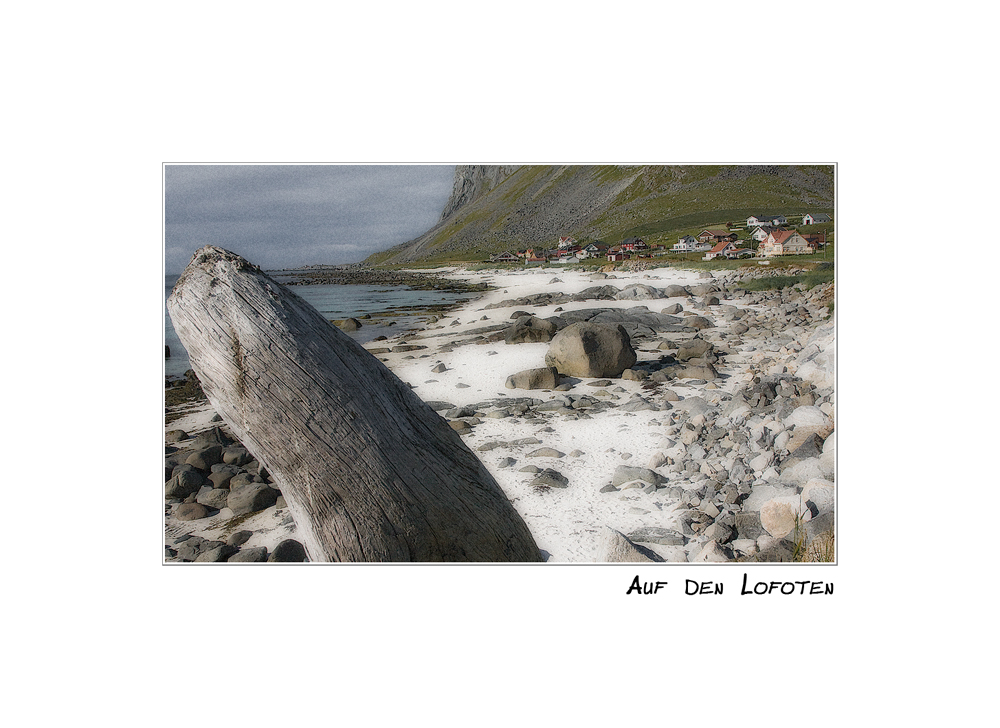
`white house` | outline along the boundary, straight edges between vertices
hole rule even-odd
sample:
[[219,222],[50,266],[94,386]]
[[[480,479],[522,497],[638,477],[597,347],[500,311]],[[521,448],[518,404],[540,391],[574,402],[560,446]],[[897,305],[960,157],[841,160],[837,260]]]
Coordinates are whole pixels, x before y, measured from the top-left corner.
[[688,235],[678,239],[680,241],[672,246],[671,251],[676,253],[699,252],[711,250],[712,245],[700,243],[694,236]]
[[802,225],[810,225],[820,223],[827,223],[832,221],[829,214],[817,213],[815,214],[807,214],[803,216]]
[[752,216],[747,219],[747,227],[772,226],[774,227],[786,224],[788,220],[782,215],[759,215],[757,216]]
[[577,255],[582,258],[595,257],[599,257],[605,255],[608,247],[605,243],[592,243],[582,248],[584,249]]

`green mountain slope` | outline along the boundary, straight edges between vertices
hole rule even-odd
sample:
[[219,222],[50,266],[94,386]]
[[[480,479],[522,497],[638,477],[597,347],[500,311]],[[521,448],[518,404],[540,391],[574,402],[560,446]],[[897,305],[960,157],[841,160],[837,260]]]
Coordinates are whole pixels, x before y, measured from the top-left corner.
[[456,168],[455,191],[437,225],[420,237],[369,257],[364,264],[380,265],[486,259],[490,254],[529,247],[555,247],[559,237],[570,235],[582,242],[600,240],[613,244],[636,234],[650,243],[673,244],[678,236],[712,223],[744,220],[752,214],[800,215],[806,212],[834,212],[834,178],[832,166],[746,166],[724,165],[648,166],[535,166],[507,167],[464,166]]

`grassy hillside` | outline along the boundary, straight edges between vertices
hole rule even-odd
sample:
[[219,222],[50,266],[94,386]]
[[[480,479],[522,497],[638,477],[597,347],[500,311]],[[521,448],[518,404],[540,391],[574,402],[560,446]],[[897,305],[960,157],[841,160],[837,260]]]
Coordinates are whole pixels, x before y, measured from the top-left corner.
[[790,217],[808,212],[834,212],[833,166],[646,166],[523,166],[419,238],[370,257],[365,264],[378,265],[424,262],[429,263],[483,260],[493,253],[536,246],[554,247],[559,237],[570,234],[582,242],[597,240],[614,243],[632,235],[642,236],[648,243],[673,244],[680,235],[698,231],[708,224],[744,220],[752,214],[779,213]]

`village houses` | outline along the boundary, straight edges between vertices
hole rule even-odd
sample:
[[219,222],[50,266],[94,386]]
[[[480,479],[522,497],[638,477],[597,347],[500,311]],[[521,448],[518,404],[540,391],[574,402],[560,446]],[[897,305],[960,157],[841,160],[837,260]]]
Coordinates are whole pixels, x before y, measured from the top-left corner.
[[[648,245],[642,238],[634,236],[626,238],[619,244],[611,247],[599,240],[583,246],[572,236],[559,236],[556,249],[530,248],[514,252],[507,251],[489,256],[491,262],[503,263],[523,261],[527,265],[541,265],[547,263],[576,263],[589,258],[604,257],[611,262],[662,255],[667,252],[678,253],[704,252],[706,261],[721,257],[737,258],[754,256],[753,243],[757,243],[756,257],[804,254],[814,252],[826,245],[827,232],[804,234],[781,227],[788,221],[784,215],[758,215],[747,218],[748,237],[740,240],[737,232],[728,229],[716,228],[703,229],[698,235],[684,235],[668,250],[661,244]],[[832,222],[831,216],[823,213],[809,213],[802,216],[803,225]]]

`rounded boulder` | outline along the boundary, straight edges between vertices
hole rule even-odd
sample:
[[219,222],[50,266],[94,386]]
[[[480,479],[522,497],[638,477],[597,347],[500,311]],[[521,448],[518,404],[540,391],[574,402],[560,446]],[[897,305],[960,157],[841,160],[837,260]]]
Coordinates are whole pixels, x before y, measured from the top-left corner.
[[577,377],[619,377],[625,369],[631,368],[637,362],[637,356],[631,345],[629,335],[621,325],[614,326],[589,322],[577,322],[565,328],[553,338],[545,358],[545,365],[555,367],[560,374]]

